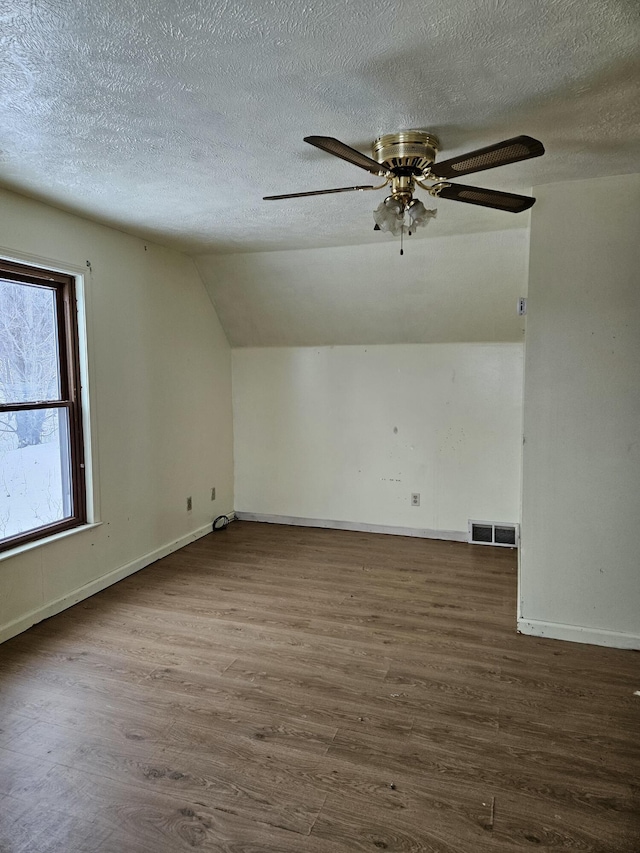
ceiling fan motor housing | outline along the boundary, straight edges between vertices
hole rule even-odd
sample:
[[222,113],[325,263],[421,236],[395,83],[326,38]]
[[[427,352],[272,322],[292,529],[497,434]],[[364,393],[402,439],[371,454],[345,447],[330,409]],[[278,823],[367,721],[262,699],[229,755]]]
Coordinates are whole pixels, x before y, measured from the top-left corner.
[[382,163],[397,177],[421,177],[435,160],[440,145],[437,137],[427,132],[411,130],[392,134],[387,134],[376,139],[373,145],[373,155],[376,161]]

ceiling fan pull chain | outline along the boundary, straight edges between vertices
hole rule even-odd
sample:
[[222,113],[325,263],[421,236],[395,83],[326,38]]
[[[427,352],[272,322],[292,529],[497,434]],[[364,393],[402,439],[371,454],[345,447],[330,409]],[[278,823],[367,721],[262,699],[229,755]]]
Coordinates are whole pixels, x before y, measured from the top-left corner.
[[401,227],[401,243],[400,254],[402,257],[404,253],[403,248],[404,225],[404,224]]

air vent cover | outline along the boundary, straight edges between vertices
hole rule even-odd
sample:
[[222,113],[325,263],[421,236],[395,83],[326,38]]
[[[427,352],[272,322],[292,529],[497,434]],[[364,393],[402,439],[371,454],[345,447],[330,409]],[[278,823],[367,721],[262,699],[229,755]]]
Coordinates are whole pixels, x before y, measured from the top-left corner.
[[472,541],[477,542],[489,543],[490,545],[493,541],[493,525],[472,524]]
[[468,526],[469,535],[468,540],[470,544],[478,544],[491,545],[505,547],[517,547],[519,543],[519,525],[510,523],[491,522],[470,520],[469,519]]

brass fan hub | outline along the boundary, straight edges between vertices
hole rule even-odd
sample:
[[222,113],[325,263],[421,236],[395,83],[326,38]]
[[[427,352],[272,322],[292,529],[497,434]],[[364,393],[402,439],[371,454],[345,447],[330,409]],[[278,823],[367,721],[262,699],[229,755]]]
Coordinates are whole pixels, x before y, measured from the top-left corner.
[[415,187],[415,181],[413,177],[409,176],[394,176],[391,180],[392,192],[392,196],[396,197],[403,201],[404,204],[408,204],[412,197]]
[[399,176],[406,175],[419,176],[425,173],[435,160],[440,144],[436,136],[427,132],[412,130],[380,136],[373,144],[373,156],[376,161],[382,163],[394,174]]

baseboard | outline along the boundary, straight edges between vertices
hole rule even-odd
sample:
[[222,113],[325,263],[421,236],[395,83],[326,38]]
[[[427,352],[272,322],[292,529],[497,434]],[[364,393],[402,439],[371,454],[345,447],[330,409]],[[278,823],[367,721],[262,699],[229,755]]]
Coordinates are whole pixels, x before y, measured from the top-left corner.
[[640,650],[640,636],[636,635],[566,624],[520,618],[516,621],[518,633],[539,637],[556,639],[573,642],[625,649],[631,649]]
[[235,511],[235,519],[242,521],[249,521],[288,525],[377,533],[392,535],[465,542],[468,542],[468,531],[432,530],[428,529],[403,527],[321,519],[295,517]]
[[[212,532],[212,524],[210,523],[159,548],[129,563],[114,570],[60,598],[28,613],[0,627],[0,643],[5,641],[23,632],[34,625],[52,616],[97,593],[115,583]],[[234,520],[234,513],[228,513],[230,520]]]

